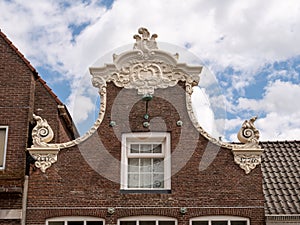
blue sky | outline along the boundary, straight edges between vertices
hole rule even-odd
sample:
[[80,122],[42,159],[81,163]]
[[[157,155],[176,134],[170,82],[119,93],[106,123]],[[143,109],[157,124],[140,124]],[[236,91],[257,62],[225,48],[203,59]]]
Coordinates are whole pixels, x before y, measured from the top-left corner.
[[221,1],[191,0],[187,1],[173,0],[160,1],[108,0],[74,0],[43,0],[35,1],[7,0],[0,2],[0,28],[18,48],[38,71],[41,76],[68,107],[81,133],[88,130],[92,124],[98,112],[99,98],[96,89],[91,86],[88,68],[96,61],[108,55],[121,46],[134,43],[132,37],[140,26],[146,26],[151,33],[158,33],[158,41],[169,43],[187,50],[197,56],[207,69],[207,75],[201,74],[200,88],[195,90],[194,107],[200,123],[205,129],[229,141],[236,141],[236,134],[243,121],[255,115],[259,116],[256,125],[261,134],[261,140],[277,140],[300,139],[300,87],[299,83],[300,63],[300,2],[296,0],[281,1],[277,0],[263,1],[255,0],[251,1],[229,0]]

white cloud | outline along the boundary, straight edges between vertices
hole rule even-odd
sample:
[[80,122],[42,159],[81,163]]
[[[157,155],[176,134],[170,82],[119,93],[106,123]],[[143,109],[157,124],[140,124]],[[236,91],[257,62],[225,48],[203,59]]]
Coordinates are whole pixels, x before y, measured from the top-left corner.
[[287,114],[285,115],[281,115],[275,112],[270,112],[272,113],[268,113],[266,117],[257,120],[257,128],[259,129],[261,136],[260,140],[299,140],[300,134],[300,112],[297,113],[292,115]]
[[243,98],[239,98],[237,107],[242,110],[247,110],[260,111],[269,113],[272,112],[276,112],[281,115],[291,115],[294,111],[296,114],[300,112],[300,105],[296,104],[300,98],[300,84],[294,84],[290,82],[285,82],[278,80],[274,81],[276,82],[269,83],[265,89],[265,93],[263,98],[259,100]]
[[[77,119],[76,120],[75,122],[79,124],[88,119],[89,113],[90,112],[94,110],[95,110],[95,102],[92,101],[90,97],[87,97],[83,95],[77,95],[73,101],[76,106],[74,108],[71,106],[73,110],[72,111],[73,117]],[[80,106],[82,107],[77,107]],[[84,109],[86,110],[83,110]]]
[[300,85],[289,82],[283,82],[278,80],[274,82],[269,84],[265,89],[265,93],[263,98],[258,100],[254,99],[240,98],[239,101],[238,108],[241,110],[249,110],[259,114],[262,112],[266,113],[266,116],[258,119],[256,123],[257,127],[260,131],[262,140],[272,140],[276,139],[279,140],[290,139],[299,139],[300,135],[300,105],[298,104],[300,97]]
[[[158,34],[158,41],[167,42],[181,46],[188,44],[192,52],[201,57],[203,61],[210,63],[209,67],[215,71],[222,71],[227,67],[232,67],[241,73],[228,76],[227,91],[227,101],[231,101],[233,90],[238,90],[242,95],[245,87],[255,81],[255,74],[264,64],[286,59],[300,55],[300,47],[297,43],[300,38],[300,1],[296,0],[246,1],[233,0],[223,1],[214,0],[210,1],[201,0],[181,1],[168,0],[164,1],[128,0],[117,0],[109,11],[95,0],[88,4],[81,1],[58,1],[52,0],[28,1],[17,0],[13,1],[0,1],[0,22],[2,29],[26,57],[30,59],[35,67],[47,64],[55,70],[60,71],[64,80],[71,83],[72,92],[68,99],[68,105],[72,106],[73,111],[76,97],[83,100],[75,102],[82,111],[82,115],[74,114],[74,121],[80,121],[94,109],[85,106],[86,98],[92,99],[95,95],[90,83],[90,77],[82,79],[89,66],[109,51],[125,44],[133,43],[132,35],[136,33],[140,26],[148,27],[150,31]],[[244,110],[265,111],[269,113],[266,118],[275,123],[271,118],[269,114],[276,111],[280,117],[285,113],[298,116],[299,108],[295,102],[295,96],[299,96],[297,86],[281,83],[275,83],[267,87],[265,97],[261,100],[250,100],[246,98],[240,98],[238,108]],[[77,37],[72,36],[72,25],[78,26],[85,23],[90,24]],[[234,112],[235,105],[231,102],[227,102],[229,111]],[[202,80],[204,87],[207,80]]]
[[206,92],[206,88],[194,87],[193,89],[193,93],[191,99],[193,104],[193,110],[196,117],[200,126],[207,132],[215,138],[217,139],[224,136],[224,120],[220,119],[216,121],[215,114],[216,113],[213,109],[211,105],[211,101],[209,96]]

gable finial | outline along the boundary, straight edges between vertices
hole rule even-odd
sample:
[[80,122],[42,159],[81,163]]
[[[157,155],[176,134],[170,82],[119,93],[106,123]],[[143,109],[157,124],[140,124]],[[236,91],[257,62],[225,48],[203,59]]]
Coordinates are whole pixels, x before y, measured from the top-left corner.
[[138,29],[138,33],[140,34],[136,34],[132,37],[136,40],[136,43],[134,45],[134,49],[137,49],[142,51],[143,52],[148,52],[152,49],[158,49],[157,44],[155,40],[158,36],[157,34],[152,34],[151,38],[150,35],[150,33],[147,28],[142,27]]
[[239,144],[234,146],[232,150],[234,155],[234,161],[244,170],[246,174],[249,174],[255,167],[261,163],[261,158],[263,151],[263,150],[259,144],[259,132],[254,125],[255,120],[256,122],[257,116],[255,116],[248,120],[245,120],[240,129],[237,136],[242,145]]
[[245,120],[237,135],[238,138],[240,142],[246,145],[247,147],[252,146],[258,146],[258,142],[259,136],[260,138],[259,132],[254,125],[255,120],[256,122],[257,116],[255,116],[248,120]]

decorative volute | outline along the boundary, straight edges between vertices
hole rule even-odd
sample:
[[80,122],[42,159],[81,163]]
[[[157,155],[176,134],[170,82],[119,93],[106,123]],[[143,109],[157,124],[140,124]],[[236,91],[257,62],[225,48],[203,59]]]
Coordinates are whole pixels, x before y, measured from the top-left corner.
[[127,51],[119,55],[113,54],[113,64],[108,64],[103,67],[90,68],[90,72],[92,76],[92,81],[93,85],[101,90],[106,86],[106,82],[113,82],[116,86],[128,89],[136,89],[139,95],[145,95],[154,94],[154,90],[160,88],[165,88],[175,86],[180,81],[185,81],[186,85],[186,90],[190,95],[192,92],[192,87],[198,84],[200,79],[199,75],[202,69],[202,66],[189,66],[185,64],[177,62],[178,58],[178,54],[173,55],[168,52],[158,49],[155,39],[158,35],[154,34],[150,37],[149,31],[145,28],[139,28],[139,34],[133,35],[136,42],[134,45],[133,50]]
[[51,141],[52,140],[54,136],[52,128],[49,125],[46,119],[42,119],[41,117],[34,114],[33,113],[33,117],[36,122],[36,126],[33,128],[32,133],[32,137],[33,145],[29,148],[27,149],[31,155],[35,160],[35,165],[36,167],[41,169],[42,172],[45,172],[47,168],[48,168],[54,163],[57,161],[57,157],[59,150],[59,148],[53,147],[49,147],[47,143]]
[[[127,89],[136,89],[138,94],[144,96],[152,96],[156,89],[162,89],[175,86],[180,81],[184,82],[186,87],[186,105],[189,116],[194,126],[199,132],[203,136],[216,145],[232,150],[235,162],[248,173],[258,165],[261,161],[262,150],[258,143],[259,133],[253,124],[256,119],[256,117],[244,122],[240,131],[238,137],[242,144],[236,144],[226,143],[214,138],[203,129],[199,124],[197,119],[194,114],[191,100],[192,88],[199,83],[202,66],[190,66],[184,63],[178,63],[179,55],[170,53],[163,50],[159,49],[155,40],[158,36],[155,33],[150,36],[150,32],[145,28],[138,28],[138,34],[133,36],[136,41],[132,50],[126,51],[119,55],[113,54],[113,64],[106,64],[102,67],[94,67],[90,68],[90,72],[93,86],[97,88],[101,99],[99,114],[93,126],[82,136],[70,141],[63,143],[49,143],[53,137],[53,132],[47,121],[39,116],[33,115],[37,123],[32,132],[33,144],[28,150],[32,156],[36,159],[35,165],[44,172],[57,160],[57,155],[60,149],[71,147],[83,142],[96,132],[103,120],[106,108],[106,92],[107,82],[113,82],[117,87],[121,87]],[[178,121],[177,125],[182,127],[182,121]]]
[[246,174],[250,173],[252,169],[253,169],[258,165],[261,163],[261,156],[263,152],[263,150],[259,144],[259,132],[254,125],[254,123],[257,118],[258,117],[253,117],[249,120],[245,120],[240,129],[237,136],[242,145],[235,145],[232,151],[234,155],[234,161],[243,169],[244,169]]

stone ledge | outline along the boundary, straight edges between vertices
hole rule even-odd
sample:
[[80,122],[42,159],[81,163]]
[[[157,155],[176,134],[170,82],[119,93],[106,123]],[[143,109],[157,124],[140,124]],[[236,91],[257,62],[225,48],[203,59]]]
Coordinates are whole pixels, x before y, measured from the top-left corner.
[[22,215],[22,210],[20,209],[0,209],[0,217],[1,221],[3,219],[21,219]]

